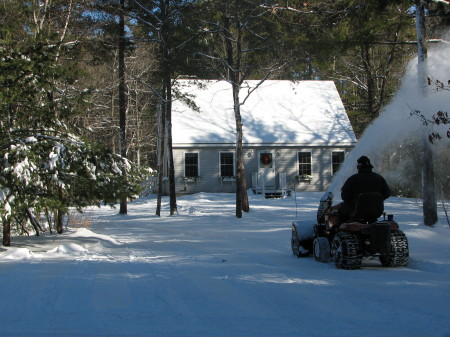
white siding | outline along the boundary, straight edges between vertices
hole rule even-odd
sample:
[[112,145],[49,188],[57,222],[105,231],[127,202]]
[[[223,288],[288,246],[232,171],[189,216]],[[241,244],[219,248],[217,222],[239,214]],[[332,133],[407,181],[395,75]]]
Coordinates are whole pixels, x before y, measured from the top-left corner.
[[[285,172],[287,176],[288,188],[298,191],[325,191],[331,182],[332,178],[331,165],[331,153],[335,151],[340,151],[349,152],[352,147],[264,147],[258,148],[255,147],[251,148],[244,148],[244,157],[245,173],[247,188],[251,188],[252,179],[251,181],[252,172],[258,172],[258,160],[257,153],[261,150],[275,150],[274,160],[276,161],[276,173]],[[231,193],[235,192],[235,181],[228,181],[221,183],[220,176],[220,152],[235,152],[234,148],[219,147],[215,148],[209,147],[205,148],[197,147],[191,148],[174,148],[174,155],[176,190],[177,193],[220,192],[226,192]],[[184,174],[184,152],[199,152],[199,163],[201,180],[198,182],[185,182],[182,178]],[[313,179],[310,183],[304,182],[297,182],[296,177],[298,174],[298,152],[311,152],[312,175]]]

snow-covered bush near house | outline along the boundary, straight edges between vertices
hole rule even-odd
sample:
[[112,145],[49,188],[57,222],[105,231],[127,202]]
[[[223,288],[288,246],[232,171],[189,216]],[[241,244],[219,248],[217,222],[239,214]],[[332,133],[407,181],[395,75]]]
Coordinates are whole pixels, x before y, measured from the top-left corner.
[[0,336],[212,336],[285,336],[446,337],[450,335],[450,229],[446,224],[444,212],[439,209],[440,223],[433,228],[422,225],[422,211],[417,200],[392,197],[386,201],[386,212],[393,215],[409,238],[410,262],[406,268],[385,268],[377,261],[364,261],[362,269],[350,271],[336,269],[333,263],[320,263],[311,258],[293,257],[290,246],[291,221],[311,219],[313,225],[321,193],[303,192],[281,199],[267,199],[250,194],[250,211],[241,219],[235,218],[235,194],[201,194],[178,197],[179,214],[168,217],[168,199],[163,199],[163,216],[155,217],[156,197],[152,195],[136,200],[128,205],[129,216],[118,215],[118,210],[108,207],[85,209],[84,215],[89,218],[89,227],[71,228],[62,235],[45,234],[38,237],[14,237],[10,248],[0,248],[0,295],[2,299],[0,310]]

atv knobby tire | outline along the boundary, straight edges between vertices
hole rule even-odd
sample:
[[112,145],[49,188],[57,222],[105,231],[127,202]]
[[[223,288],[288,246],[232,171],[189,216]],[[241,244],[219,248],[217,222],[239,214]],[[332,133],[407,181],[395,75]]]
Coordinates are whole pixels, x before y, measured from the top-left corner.
[[338,232],[333,239],[332,244],[331,254],[337,268],[346,269],[348,270],[360,268],[362,263],[362,257],[360,244],[357,236],[346,232]]
[[391,250],[390,254],[380,256],[379,259],[383,266],[388,267],[400,267],[407,266],[409,261],[409,252],[408,241],[406,236],[401,230],[391,233]]
[[314,239],[313,246],[313,253],[316,260],[320,262],[329,262],[331,258],[330,249],[330,245],[329,240],[325,237],[317,237]]

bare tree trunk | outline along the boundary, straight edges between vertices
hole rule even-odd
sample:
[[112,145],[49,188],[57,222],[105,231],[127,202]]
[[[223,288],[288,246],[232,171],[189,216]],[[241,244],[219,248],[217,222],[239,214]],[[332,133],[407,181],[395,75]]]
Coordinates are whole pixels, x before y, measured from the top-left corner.
[[159,113],[158,124],[158,147],[157,151],[158,159],[157,165],[158,177],[158,189],[157,200],[156,215],[160,217],[161,210],[162,192],[163,194],[164,184],[163,180],[164,174],[164,170],[166,138],[166,129],[165,110],[163,107],[163,102],[159,103],[158,115]]
[[245,179],[244,175],[243,152],[243,138],[242,123],[240,111],[239,100],[239,85],[234,83],[233,84],[233,94],[234,106],[236,125],[236,152],[237,164],[236,187],[236,217],[240,218],[242,217],[243,193],[242,189],[244,185],[243,180]]
[[39,231],[45,232],[44,231],[42,227],[35,217],[32,213],[30,209],[28,208],[26,208],[26,212],[27,216],[30,221],[31,224],[35,230],[36,234],[36,236],[39,236]]
[[442,210],[443,208],[447,221],[447,223],[450,227],[450,220],[449,216],[445,199],[445,195],[444,190],[442,184],[441,187],[441,200]]
[[167,100],[166,104],[167,110],[166,118],[167,128],[166,133],[167,131],[167,144],[168,166],[169,192],[170,204],[170,215],[174,215],[177,211],[176,193],[175,184],[175,172],[173,156],[172,141],[172,135],[171,112],[171,99],[172,101],[171,92],[171,87],[170,83],[171,81],[170,76],[167,78],[167,82],[169,82],[169,87],[166,88],[167,92]]
[[20,226],[22,229],[22,231],[20,235],[23,235],[24,232],[29,238],[30,234],[29,232],[26,228],[22,222],[18,222],[17,219],[16,220],[20,225]]
[[438,222],[437,210],[437,206],[435,190],[434,168],[432,151],[430,148],[430,144],[426,135],[423,135],[422,166],[422,187],[423,209],[424,225],[431,226]]
[[[224,16],[223,19],[225,30],[225,45],[227,57],[228,73],[228,77],[231,81],[232,86],[233,104],[235,116],[236,130],[236,157],[237,163],[236,186],[236,217],[241,219],[243,210],[244,211],[248,212],[249,208],[248,201],[248,197],[246,194],[245,171],[243,159],[243,134],[242,121],[240,109],[240,88],[242,83],[241,64],[241,38],[240,23],[236,23],[239,28],[237,33],[238,37],[234,38],[231,33],[231,18],[228,16]],[[235,49],[232,44],[236,43]]]
[[[124,17],[125,13],[125,0],[120,0],[119,34],[118,62],[119,66],[118,68],[119,76],[119,135],[119,141],[120,153],[122,157],[126,158],[127,154],[126,137],[126,120],[127,100],[126,93],[125,70],[125,21]],[[121,197],[119,214],[127,214],[127,199],[125,195]],[[124,174],[126,175],[126,171]]]
[[372,67],[371,54],[371,48],[369,44],[363,43],[361,47],[361,55],[363,62],[365,70],[365,74],[367,79],[367,111],[370,115],[372,119],[373,119],[376,112],[374,106],[375,108],[375,99],[376,85]]
[[55,218],[56,226],[56,230],[58,234],[62,234],[63,232],[63,217],[64,213],[61,209],[57,209],[56,211]]
[[237,164],[236,187],[236,217],[241,218],[242,216],[242,212],[249,212],[249,205],[246,185],[245,174],[245,168],[243,158],[243,135],[242,120],[240,110],[239,94],[240,86],[233,84],[233,96],[234,106],[236,125],[236,156]]
[[170,206],[170,215],[174,215],[177,211],[175,184],[175,173],[173,157],[172,140],[172,93],[172,85],[171,74],[172,70],[171,57],[169,54],[171,46],[170,45],[170,35],[168,21],[169,12],[168,14],[169,0],[163,0],[161,8],[161,17],[163,21],[161,29],[161,50],[163,58],[163,92],[165,119],[166,124],[167,142],[168,170]]
[[[428,226],[434,225],[438,221],[437,212],[437,205],[436,200],[434,176],[433,157],[427,137],[424,130],[422,146],[422,187],[423,209],[424,224]],[[425,16],[426,2],[423,0],[415,0],[416,10],[416,23],[418,47],[418,81],[419,89],[421,88],[425,88],[426,82],[426,67],[427,49],[426,40],[427,36],[426,29],[426,21]],[[425,90],[423,89],[421,94],[426,95]]]
[[50,233],[53,234],[52,225],[52,220],[49,209],[47,207],[44,209],[45,215],[47,219],[48,224]]
[[3,246],[10,246],[11,244],[11,234],[10,227],[11,229],[10,221],[3,217],[2,219],[3,229]]

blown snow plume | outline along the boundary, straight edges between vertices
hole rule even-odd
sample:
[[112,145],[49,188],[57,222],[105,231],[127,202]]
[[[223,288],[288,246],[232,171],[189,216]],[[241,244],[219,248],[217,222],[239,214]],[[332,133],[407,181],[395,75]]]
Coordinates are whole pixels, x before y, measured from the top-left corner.
[[[415,136],[417,140],[422,139],[427,133],[439,131],[444,132],[448,126],[443,125],[439,126],[433,125],[424,126],[421,119],[417,116],[410,115],[416,110],[427,119],[431,120],[433,115],[440,111],[448,111],[450,106],[450,92],[446,90],[438,90],[435,86],[425,83],[419,86],[418,73],[418,62],[416,56],[408,65],[405,76],[398,91],[391,102],[387,105],[378,118],[367,127],[357,145],[349,154],[328,190],[333,193],[336,197],[340,196],[340,190],[346,178],[356,172],[356,160],[362,155],[369,156],[376,172],[381,167],[381,154],[388,148],[398,146],[402,141]],[[438,80],[446,83],[450,78],[450,44],[441,43],[429,49],[426,64],[426,73],[431,82]],[[448,146],[449,140],[443,138],[441,146]]]

